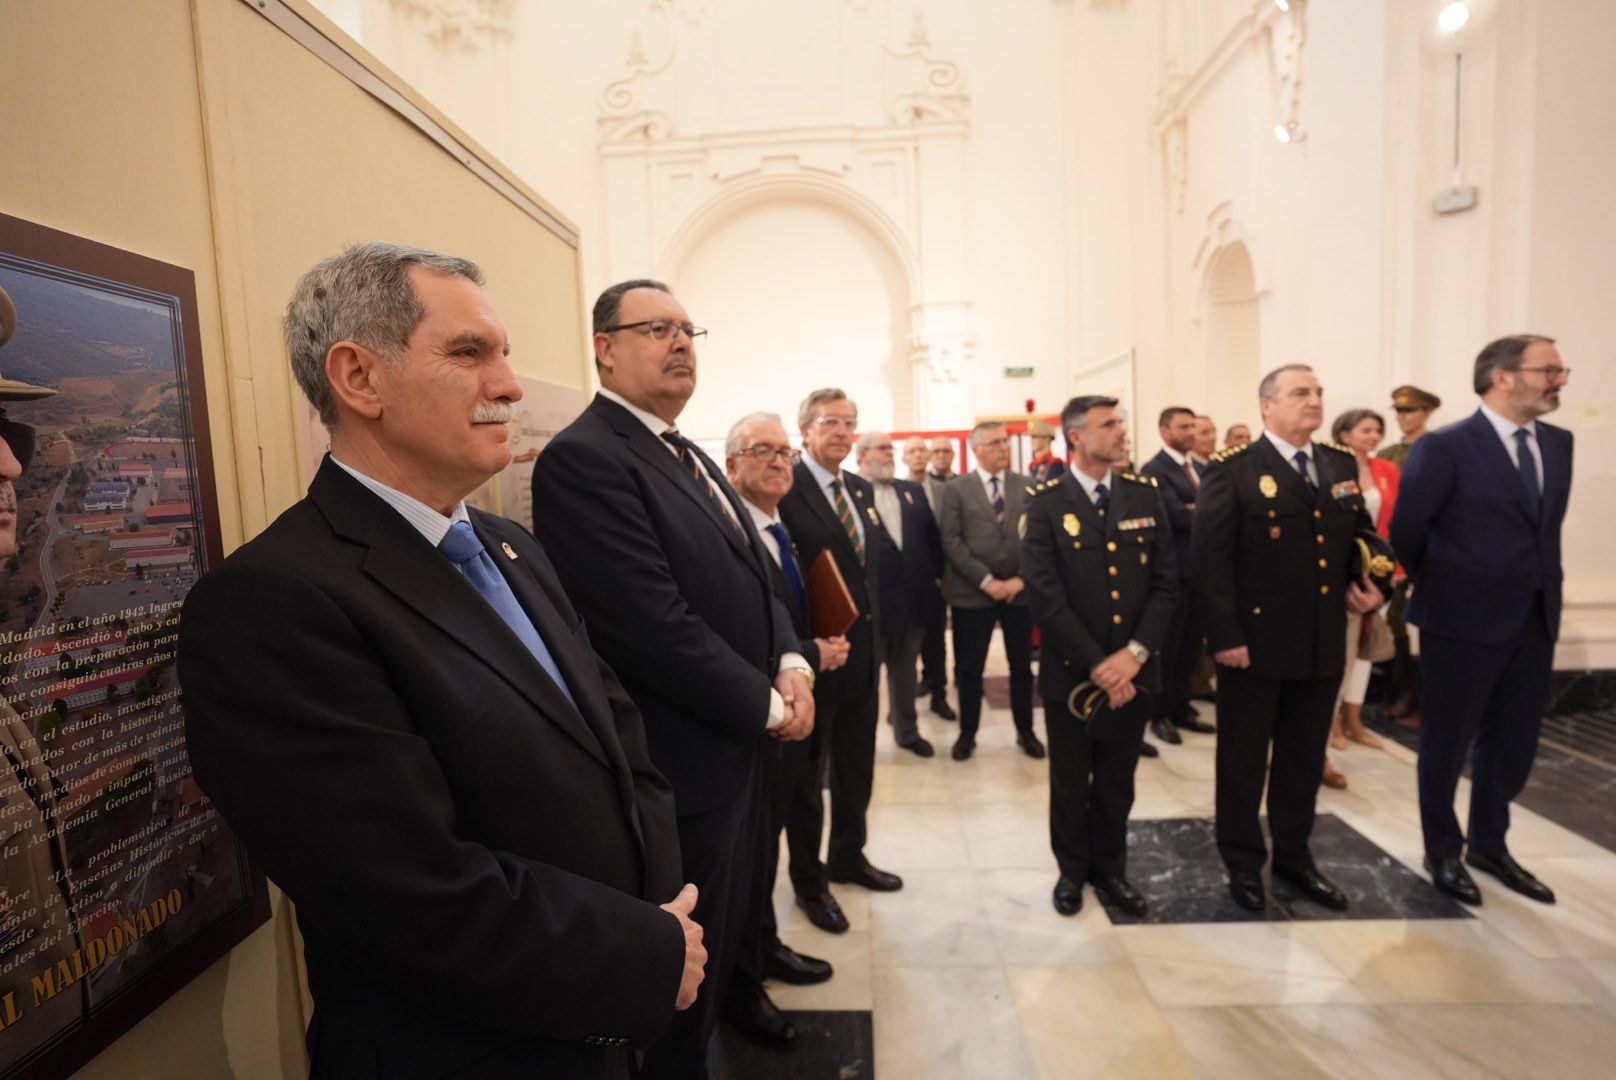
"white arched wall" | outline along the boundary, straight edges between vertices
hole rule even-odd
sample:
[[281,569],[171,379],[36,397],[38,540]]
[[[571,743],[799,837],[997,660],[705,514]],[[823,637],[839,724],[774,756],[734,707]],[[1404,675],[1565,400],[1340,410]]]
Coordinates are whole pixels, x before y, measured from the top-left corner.
[[721,439],[736,418],[757,410],[779,412],[794,432],[796,406],[811,389],[839,385],[858,403],[866,427],[905,427],[914,409],[908,348],[909,288],[905,267],[891,246],[859,220],[831,202],[789,198],[742,202],[725,216],[704,215],[699,235],[688,235],[675,245],[664,270],[695,319],[710,329],[699,353],[700,389],[680,419],[681,430],[697,440]]
[[1237,240],[1215,251],[1207,267],[1203,292],[1202,317],[1204,347],[1202,409],[1219,423],[1220,435],[1233,423],[1243,422],[1256,427],[1258,421],[1255,391],[1262,374],[1261,338],[1257,291],[1251,253],[1245,242]]

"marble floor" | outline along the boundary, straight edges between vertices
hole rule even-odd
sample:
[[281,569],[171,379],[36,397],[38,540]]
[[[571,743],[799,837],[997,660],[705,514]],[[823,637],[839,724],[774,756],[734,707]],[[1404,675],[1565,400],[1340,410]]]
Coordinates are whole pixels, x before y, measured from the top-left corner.
[[[896,749],[882,724],[867,851],[873,863],[904,875],[906,888],[890,895],[835,887],[853,929],[837,937],[812,928],[794,907],[783,871],[775,902],[787,943],[836,964],[836,978],[818,987],[770,986],[775,1001],[788,1011],[869,1013],[871,1049],[814,1072],[819,1055],[752,1055],[736,1076],[866,1078],[918,1080],[1116,1077],[1193,1077],[1558,1078],[1616,1074],[1616,854],[1526,809],[1516,809],[1511,851],[1560,894],[1557,906],[1540,906],[1479,877],[1486,903],[1469,918],[1418,904],[1402,917],[1120,924],[1088,893],[1079,916],[1061,919],[1049,905],[1056,872],[1047,844],[1047,766],[1016,749],[1007,711],[988,712],[974,759],[958,764],[946,756],[956,726],[926,715],[922,728],[941,753],[927,760]],[[1389,742],[1384,750],[1350,749],[1331,756],[1351,785],[1319,796],[1337,858],[1382,859],[1405,891],[1421,857],[1412,751]],[[1142,844],[1161,821],[1211,818],[1214,737],[1185,734],[1185,744],[1140,763],[1134,820]]]

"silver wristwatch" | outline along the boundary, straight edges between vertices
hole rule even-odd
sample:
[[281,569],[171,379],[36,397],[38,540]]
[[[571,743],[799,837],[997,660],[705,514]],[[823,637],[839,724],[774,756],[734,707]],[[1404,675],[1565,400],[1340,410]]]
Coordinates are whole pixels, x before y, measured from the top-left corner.
[[1150,651],[1138,641],[1130,640],[1125,647],[1132,657],[1141,665],[1145,664],[1150,658]]

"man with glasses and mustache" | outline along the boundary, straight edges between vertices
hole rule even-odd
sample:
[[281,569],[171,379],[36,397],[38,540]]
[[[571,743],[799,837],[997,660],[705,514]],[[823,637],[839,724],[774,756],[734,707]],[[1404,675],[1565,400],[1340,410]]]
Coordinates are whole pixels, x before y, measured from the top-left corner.
[[[1554,903],[1555,894],[1512,858],[1506,847],[1510,803],[1525,786],[1534,762],[1549,685],[1562,605],[1561,528],[1571,488],[1573,436],[1539,418],[1556,409],[1570,373],[1550,337],[1522,333],[1495,340],[1482,349],[1474,363],[1473,386],[1481,405],[1470,418],[1427,434],[1413,444],[1401,481],[1390,537],[1413,585],[1406,616],[1419,629],[1424,687],[1418,773],[1425,865],[1438,889],[1470,905],[1483,899],[1464,865],[1481,870],[1511,889],[1541,903]],[[1474,746],[1468,829],[1462,831],[1453,808],[1457,781]]]
[[[66,829],[55,816],[66,791],[48,766],[32,724],[22,719],[5,696],[0,696],[0,753],[6,766],[0,772],[0,807],[5,807],[5,838],[10,851],[0,863],[0,967],[31,949],[33,956],[0,976],[0,1019],[8,1023],[0,1039],[0,1071],[11,1067],[84,1013],[89,980],[36,1004],[31,989],[31,976],[70,958],[81,943],[67,878]],[[0,376],[0,562],[38,555],[21,551],[18,497],[15,486],[31,463],[36,441],[35,429],[8,416],[11,404],[56,396],[57,390]],[[16,328],[17,312],[8,294],[0,288],[0,346],[5,346]],[[13,1011],[23,1022],[11,1023]]]
[[707,1049],[740,950],[755,947],[755,835],[766,817],[764,763],[774,740],[801,740],[814,728],[813,669],[805,659],[788,611],[774,596],[764,543],[721,468],[677,429],[676,422],[697,386],[697,342],[705,335],[664,283],[640,278],[615,285],[601,293],[592,312],[594,358],[602,389],[581,415],[549,444],[535,466],[533,481],[534,526],[600,651],[644,715],[652,760],[674,788],[685,877],[701,890],[693,918],[706,929],[711,959],[705,991],[644,1056],[645,1076],[678,1080],[707,1076]]

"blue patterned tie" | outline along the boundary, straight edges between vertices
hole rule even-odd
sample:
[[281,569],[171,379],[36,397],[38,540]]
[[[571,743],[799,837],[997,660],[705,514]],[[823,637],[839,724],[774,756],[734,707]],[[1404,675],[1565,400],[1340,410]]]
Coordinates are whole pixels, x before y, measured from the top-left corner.
[[1099,513],[1104,516],[1108,509],[1110,501],[1108,489],[1105,483],[1101,482],[1096,485],[1095,492],[1094,504]]
[[1310,489],[1316,489],[1316,484],[1309,468],[1309,457],[1305,451],[1297,451],[1294,456],[1294,460],[1299,473]]
[[577,704],[552,655],[468,521],[460,521],[453,524],[439,545],[439,550],[458,566],[468,581],[483,597],[530,651],[554,683],[576,708]]
[[1536,518],[1540,513],[1541,489],[1534,456],[1531,451],[1531,436],[1527,429],[1519,428],[1514,434],[1517,445],[1517,465],[1528,496],[1528,501],[1532,514]]
[[780,550],[780,565],[789,587],[797,603],[799,612],[807,614],[807,600],[805,587],[800,567],[795,556],[790,535],[783,523],[777,522],[766,526],[766,530],[774,537]]

